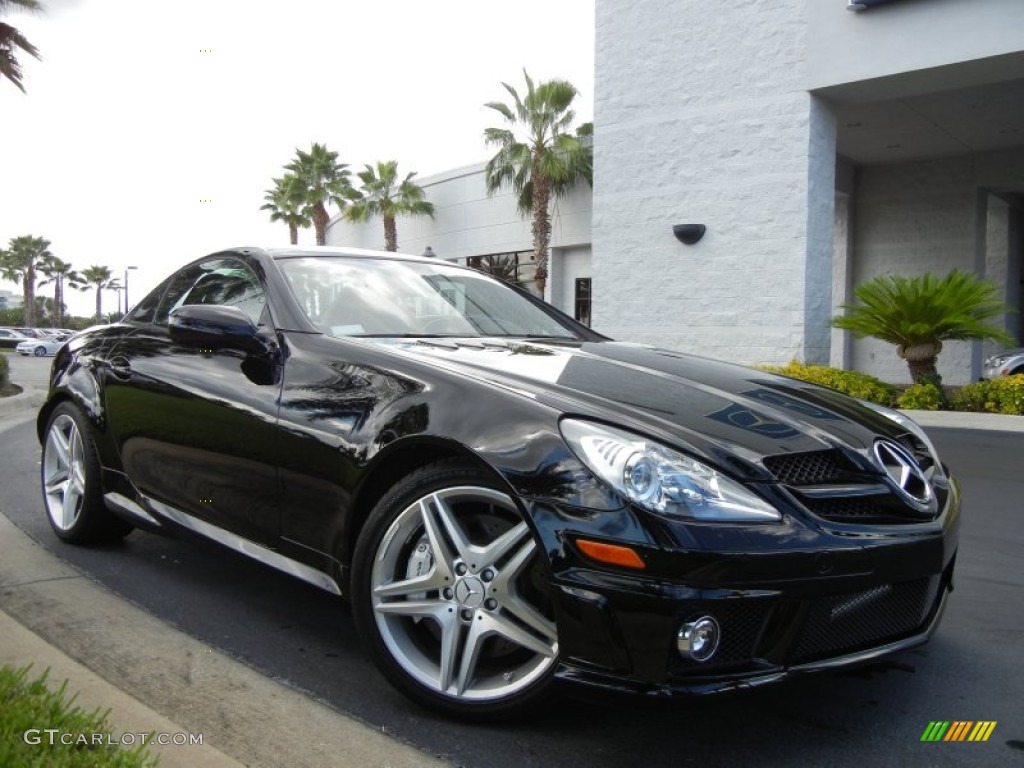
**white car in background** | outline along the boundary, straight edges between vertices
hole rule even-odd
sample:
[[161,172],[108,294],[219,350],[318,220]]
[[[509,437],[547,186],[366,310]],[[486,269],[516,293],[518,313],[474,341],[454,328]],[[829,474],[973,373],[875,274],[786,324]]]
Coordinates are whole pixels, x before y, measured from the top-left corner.
[[997,379],[1009,375],[1024,374],[1024,348],[1017,348],[992,356],[985,360],[982,378],[988,380]]
[[37,357],[41,357],[55,354],[58,349],[67,342],[64,340],[60,340],[50,337],[45,338],[29,339],[20,343],[16,347],[16,351],[25,356],[32,355]]

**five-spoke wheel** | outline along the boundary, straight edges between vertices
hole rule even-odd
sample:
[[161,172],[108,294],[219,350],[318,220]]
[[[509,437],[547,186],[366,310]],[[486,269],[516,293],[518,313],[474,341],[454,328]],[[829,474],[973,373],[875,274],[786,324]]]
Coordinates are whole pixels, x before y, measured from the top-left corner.
[[99,484],[99,464],[85,418],[77,408],[67,401],[58,405],[52,413],[46,430],[41,465],[43,494],[49,521],[57,536],[69,542],[78,544],[112,540],[122,537],[132,530],[131,525],[115,517],[104,505]]
[[360,626],[382,671],[415,700],[456,713],[486,716],[521,708],[542,695],[551,679],[559,653],[546,573],[534,536],[512,498],[480,470],[452,462],[441,462],[407,477],[377,505],[360,538],[355,564],[355,602]]

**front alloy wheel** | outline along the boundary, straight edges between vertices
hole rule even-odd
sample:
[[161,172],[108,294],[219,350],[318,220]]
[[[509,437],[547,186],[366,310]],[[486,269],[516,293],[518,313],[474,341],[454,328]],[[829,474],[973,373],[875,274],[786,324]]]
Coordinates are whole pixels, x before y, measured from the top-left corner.
[[557,632],[550,601],[548,579],[533,535],[511,497],[477,469],[443,461],[409,476],[379,503],[362,533],[355,563],[356,615],[377,664],[394,684],[417,701],[455,715],[486,716],[519,710],[541,698],[551,680],[558,655]]

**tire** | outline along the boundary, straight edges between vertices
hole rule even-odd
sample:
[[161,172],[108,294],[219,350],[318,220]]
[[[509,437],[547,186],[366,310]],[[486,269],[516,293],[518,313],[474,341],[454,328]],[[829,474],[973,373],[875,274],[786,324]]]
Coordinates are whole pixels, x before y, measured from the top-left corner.
[[481,720],[533,711],[549,692],[558,660],[557,630],[550,598],[550,581],[542,552],[513,498],[488,474],[464,461],[446,460],[412,472],[377,503],[359,537],[353,562],[353,611],[357,626],[377,667],[395,687],[419,704],[448,715]]
[[114,541],[123,537],[133,530],[133,526],[117,517],[106,508],[102,496],[100,465],[87,420],[80,410],[70,402],[63,402],[56,407],[51,415],[46,428],[41,463],[41,477],[43,497],[48,519],[54,532],[60,539],[73,544],[88,544]]
[[37,357],[42,357],[46,356],[46,349],[43,347],[36,347],[33,352],[33,355]]

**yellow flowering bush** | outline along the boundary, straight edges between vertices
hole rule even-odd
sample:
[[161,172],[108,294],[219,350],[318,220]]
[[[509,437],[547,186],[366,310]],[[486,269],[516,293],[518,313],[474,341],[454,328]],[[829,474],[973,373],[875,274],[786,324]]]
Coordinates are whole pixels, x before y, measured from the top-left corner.
[[897,406],[902,409],[937,411],[944,409],[944,401],[943,394],[935,383],[930,381],[910,386],[897,398]]
[[1024,415],[1024,373],[998,379],[970,384],[962,388],[954,397],[952,403],[954,409],[959,410],[1016,415]]

